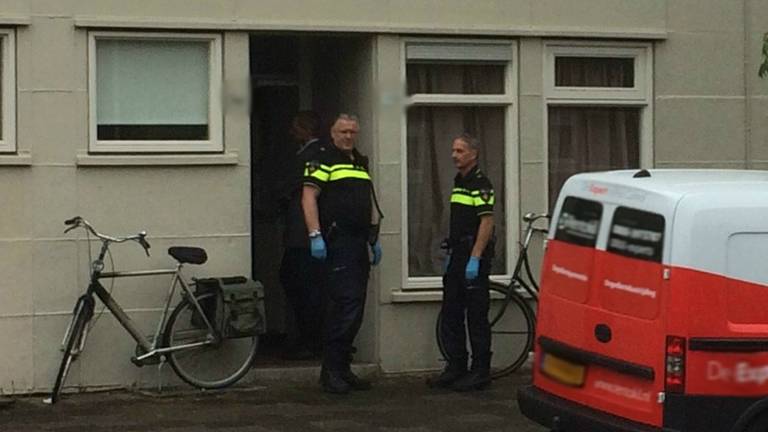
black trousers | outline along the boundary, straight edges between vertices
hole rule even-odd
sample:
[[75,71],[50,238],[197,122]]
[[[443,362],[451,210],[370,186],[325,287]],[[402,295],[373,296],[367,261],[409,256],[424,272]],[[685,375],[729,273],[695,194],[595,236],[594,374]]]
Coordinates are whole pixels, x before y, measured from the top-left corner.
[[488,319],[489,303],[489,293],[488,278],[490,271],[490,260],[485,258],[481,260],[478,278],[468,282],[465,278],[465,269],[470,254],[470,250],[458,250],[454,249],[451,256],[451,260],[443,280],[444,284],[442,309],[441,334],[448,357],[449,367],[466,368],[468,357],[466,336],[468,332],[472,354],[472,369],[486,369],[490,368],[491,344],[491,333]]
[[295,316],[298,335],[297,343],[302,347],[314,351],[320,351],[322,343],[323,316],[325,309],[325,273],[322,263],[312,258],[308,248],[286,248],[281,262],[280,277],[287,299],[291,306]]
[[323,358],[323,368],[332,371],[345,371],[349,369],[352,357],[354,340],[362,324],[370,268],[367,238],[340,235],[328,241],[328,255],[326,261],[328,299],[329,303],[325,329],[325,344]]

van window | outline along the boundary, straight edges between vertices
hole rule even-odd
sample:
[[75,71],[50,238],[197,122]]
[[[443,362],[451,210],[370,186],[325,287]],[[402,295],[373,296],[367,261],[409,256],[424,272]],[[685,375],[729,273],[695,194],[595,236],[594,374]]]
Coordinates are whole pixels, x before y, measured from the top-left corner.
[[661,262],[663,250],[663,242],[665,222],[664,217],[658,214],[619,206],[615,211],[610,231],[607,250],[614,253],[628,257],[656,262]]
[[588,300],[593,273],[596,250],[595,246],[601,222],[603,206],[599,202],[573,197],[566,197],[561,208],[557,222],[555,233],[555,240],[561,241],[553,243],[552,247],[548,247],[542,275],[542,286],[546,286],[550,293],[559,297],[578,303],[584,303]]
[[594,201],[573,197],[566,197],[560,212],[554,239],[587,247],[594,247],[597,239],[602,213],[602,204]]
[[601,306],[607,310],[630,316],[649,320],[659,317],[660,312],[663,281],[661,267],[665,221],[664,217],[658,214],[624,207],[617,207],[611,223],[606,254],[602,256],[597,277],[598,296]]

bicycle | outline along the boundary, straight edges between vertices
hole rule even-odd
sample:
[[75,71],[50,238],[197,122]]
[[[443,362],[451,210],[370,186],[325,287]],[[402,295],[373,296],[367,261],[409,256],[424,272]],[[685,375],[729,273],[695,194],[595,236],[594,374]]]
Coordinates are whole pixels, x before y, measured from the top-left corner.
[[[526,213],[522,219],[526,224],[524,240],[519,244],[520,250],[509,284],[492,280],[488,282],[491,295],[491,303],[489,313],[489,322],[491,327],[492,347],[494,354],[491,373],[491,377],[495,379],[509,375],[521,367],[527,359],[533,347],[536,317],[530,302],[538,302],[538,285],[529,262],[528,249],[534,233],[548,233],[547,229],[535,226],[536,221],[549,218],[548,214]],[[439,349],[444,359],[449,360],[441,334],[442,310],[438,315],[435,332]],[[510,308],[517,313],[507,313]]]
[[[78,216],[64,222],[68,227],[65,233],[77,228],[83,228],[102,242],[98,258],[91,262],[89,284],[86,292],[79,297],[73,310],[73,315],[62,342],[63,356],[50,397],[44,401],[53,405],[58,401],[71,364],[83,351],[89,328],[88,324],[94,315],[95,296],[109,309],[121,325],[137,343],[136,354],[130,359],[137,367],[156,363],[160,369],[167,360],[178,377],[190,385],[203,389],[215,389],[230,386],[239,380],[249,371],[255,356],[259,337],[227,338],[212,317],[223,316],[223,302],[217,300],[218,292],[193,292],[189,286],[196,286],[197,280],[187,284],[182,275],[183,264],[204,264],[207,260],[205,249],[193,247],[170,247],[168,252],[177,262],[174,269],[144,270],[117,272],[105,272],[104,260],[111,244],[133,241],[141,245],[148,257],[150,247],[144,232],[125,237],[108,236],[98,232],[84,219]],[[126,277],[156,276],[154,275],[173,275],[163,310],[154,335],[145,336],[102,284],[99,280]],[[178,284],[181,288],[179,302],[169,314],[172,300]]]

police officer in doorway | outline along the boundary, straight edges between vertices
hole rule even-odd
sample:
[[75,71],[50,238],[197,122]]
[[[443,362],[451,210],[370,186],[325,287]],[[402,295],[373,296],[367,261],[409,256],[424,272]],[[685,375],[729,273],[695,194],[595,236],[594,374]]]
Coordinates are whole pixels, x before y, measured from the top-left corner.
[[[449,252],[444,282],[441,335],[448,355],[448,364],[441,374],[429,380],[428,384],[432,387],[450,388],[457,391],[466,391],[482,389],[490,384],[491,336],[488,318],[489,302],[489,288],[488,281],[494,244],[492,240],[494,227],[493,208],[495,199],[492,184],[478,167],[479,148],[477,139],[468,134],[462,134],[452,141],[452,159],[459,172],[455,177],[450,202],[450,230],[448,242]],[[467,370],[468,360],[466,345],[465,315],[472,352],[471,370]]]
[[302,204],[309,236],[312,257],[325,262],[327,274],[326,282],[329,304],[325,327],[325,337],[321,376],[321,385],[326,392],[342,394],[355,390],[368,390],[372,385],[351,372],[350,365],[354,349],[352,345],[362,323],[370,265],[376,265],[381,261],[382,252],[377,236],[372,236],[373,226],[378,224],[379,215],[374,221],[372,207],[375,200],[366,158],[355,149],[359,125],[356,116],[341,114],[336,119],[331,130],[332,145],[315,160],[308,162],[305,171]]
[[326,151],[326,144],[319,139],[321,122],[319,116],[314,111],[300,111],[292,120],[290,134],[296,143],[295,164],[292,168],[292,174],[286,183],[283,195],[285,228],[284,235],[284,252],[280,269],[280,279],[287,298],[293,310],[296,322],[297,334],[296,340],[286,349],[282,357],[288,360],[305,360],[318,357],[322,348],[322,322],[324,310],[324,272],[322,264],[310,256],[306,225],[301,204],[303,185],[303,175],[306,163],[318,159],[318,155]]

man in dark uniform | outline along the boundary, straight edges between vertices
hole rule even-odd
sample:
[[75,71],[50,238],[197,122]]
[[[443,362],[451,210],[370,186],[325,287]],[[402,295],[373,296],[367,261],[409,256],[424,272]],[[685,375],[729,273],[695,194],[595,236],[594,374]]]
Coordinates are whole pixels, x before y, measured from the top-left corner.
[[[371,387],[370,383],[357,377],[350,368],[353,351],[352,345],[362,323],[370,264],[377,265],[381,258],[381,248],[377,238],[371,238],[373,191],[366,158],[355,149],[356,136],[359,131],[357,117],[341,114],[335,121],[331,130],[333,145],[319,154],[317,159],[309,162],[305,171],[302,204],[309,234],[311,255],[318,260],[325,261],[327,276],[326,283],[330,305],[326,317],[324,349],[321,376],[321,384],[326,392],[341,394],[347,393],[351,390],[367,390]],[[369,246],[373,255],[372,262],[369,257]]]
[[309,242],[301,204],[303,184],[303,175],[306,163],[317,159],[319,154],[327,150],[319,138],[320,126],[319,116],[311,111],[301,111],[293,119],[290,133],[298,145],[292,175],[287,183],[284,195],[284,218],[285,222],[284,241],[284,251],[280,271],[280,279],[287,298],[294,312],[298,334],[295,341],[284,353],[284,358],[290,360],[304,360],[318,357],[322,348],[322,321],[324,310],[324,272],[321,263],[311,258],[309,250]]
[[[455,138],[452,144],[452,157],[458,172],[454,180],[450,208],[449,260],[444,278],[441,332],[448,356],[448,364],[440,375],[429,380],[429,385],[463,391],[481,389],[490,384],[491,336],[488,318],[489,302],[489,289],[488,280],[493,252],[493,207],[495,199],[491,182],[478,168],[478,141],[467,133]],[[465,314],[472,352],[471,370],[467,370],[468,355],[466,345]]]

